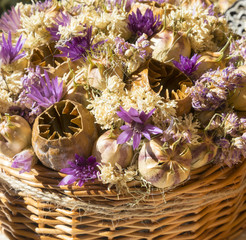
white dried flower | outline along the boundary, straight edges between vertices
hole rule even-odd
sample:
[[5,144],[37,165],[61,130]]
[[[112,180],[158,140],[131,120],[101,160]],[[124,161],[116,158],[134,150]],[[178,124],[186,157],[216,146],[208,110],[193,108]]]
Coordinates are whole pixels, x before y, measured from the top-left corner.
[[118,120],[119,122],[119,118],[116,113],[116,112],[121,104],[121,96],[117,93],[119,92],[111,92],[107,89],[103,91],[101,96],[95,96],[94,98],[88,106],[88,108],[95,117],[96,121],[96,123],[100,124],[102,129],[111,129],[112,125],[114,125]]
[[110,165],[99,165],[100,172],[101,172],[98,177],[102,182],[104,184],[109,184],[109,189],[114,185],[116,185],[116,187],[118,190],[122,190],[127,189],[127,182],[133,181],[134,179],[137,175],[137,167],[134,165],[130,166],[126,169],[121,169],[123,168],[119,165],[117,163],[115,167],[114,167],[109,164]]
[[112,92],[117,92],[115,93],[123,92],[125,85],[125,84],[122,80],[121,78],[120,78],[116,75],[113,76],[108,78],[107,81],[107,89]]

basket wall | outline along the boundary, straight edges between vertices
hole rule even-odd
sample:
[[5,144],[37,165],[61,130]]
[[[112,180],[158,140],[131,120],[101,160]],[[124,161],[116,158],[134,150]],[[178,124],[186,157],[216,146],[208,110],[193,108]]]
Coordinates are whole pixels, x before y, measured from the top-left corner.
[[[31,172],[19,175],[17,171],[9,167],[9,163],[3,159],[1,167],[1,200],[0,205],[1,209],[0,218],[5,233],[11,239],[25,240],[33,239],[51,240],[56,239],[73,240],[84,239],[141,240],[147,239],[160,240],[212,240],[233,239],[246,228],[246,161],[233,168],[210,165],[193,171],[190,180],[176,188],[165,193],[154,188],[149,194],[135,182],[130,184],[131,193],[118,195],[113,189],[109,191],[106,186],[102,185],[98,182],[90,183],[80,188],[76,186],[60,188],[57,184],[62,176],[42,166],[37,165]],[[91,210],[84,207],[71,207],[39,197],[38,193],[49,193],[71,198],[71,204],[78,201],[92,206]],[[16,189],[8,183],[10,178],[26,186],[31,188]],[[30,195],[31,189],[37,189],[37,194]],[[93,210],[93,206],[98,206],[97,210]]]

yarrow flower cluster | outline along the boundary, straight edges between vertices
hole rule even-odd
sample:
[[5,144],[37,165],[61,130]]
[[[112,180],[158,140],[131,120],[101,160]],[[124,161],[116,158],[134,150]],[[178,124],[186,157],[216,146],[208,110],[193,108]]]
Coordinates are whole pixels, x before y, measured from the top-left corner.
[[67,176],[62,179],[59,184],[60,186],[63,185],[70,185],[77,181],[78,179],[78,181],[77,185],[81,187],[82,185],[83,187],[84,183],[90,180],[95,180],[97,177],[98,171],[97,166],[98,164],[95,157],[91,156],[87,159],[82,156],[80,156],[77,154],[75,154],[75,161],[67,161],[70,166],[70,167],[61,169],[61,172],[67,174]]

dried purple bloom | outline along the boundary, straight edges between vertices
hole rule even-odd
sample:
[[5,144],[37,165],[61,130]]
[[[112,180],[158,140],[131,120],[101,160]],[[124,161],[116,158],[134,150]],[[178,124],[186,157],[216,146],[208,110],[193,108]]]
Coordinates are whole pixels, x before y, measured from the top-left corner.
[[40,82],[33,83],[30,87],[30,92],[26,96],[36,102],[39,106],[46,108],[57,102],[59,102],[62,97],[63,91],[63,80],[59,85],[58,78],[59,77],[55,77],[51,81],[48,74],[44,69],[44,74],[45,78],[41,76],[40,77]]
[[153,34],[157,32],[161,24],[160,17],[159,15],[157,19],[156,15],[155,18],[153,12],[151,9],[147,9],[144,15],[143,16],[141,12],[138,7],[136,14],[133,11],[128,17],[129,22],[128,24],[130,31],[131,31],[138,36],[140,36],[144,33],[148,35],[149,37],[153,35]]
[[31,123],[32,120],[30,119],[30,115],[29,115],[31,111],[31,110],[27,108],[24,106],[25,107],[15,106],[11,106],[8,110],[8,114],[12,115],[10,116],[15,115],[17,115],[23,117],[27,122]]
[[[25,110],[23,118],[24,117],[30,124],[32,124],[37,116],[42,113],[42,109],[35,100],[32,99],[27,96],[31,93],[31,88],[34,84],[34,86],[39,86],[40,84],[40,79],[42,78],[40,65],[35,68],[28,68],[27,70],[27,74],[22,77],[21,80],[23,88],[23,91],[19,94],[17,102],[21,106],[21,110],[19,110],[19,114],[17,112],[17,116],[18,115],[22,116],[23,112],[22,111],[23,108]],[[29,111],[26,110],[27,108]],[[12,108],[11,111],[12,113]]]
[[69,161],[68,162],[70,166],[71,167],[62,169],[59,171],[68,175],[62,179],[62,180],[59,184],[59,186],[64,185],[69,185],[73,183],[78,180],[79,180],[77,184],[77,185],[81,187],[86,182],[89,180],[95,180],[97,177],[99,170],[98,172],[97,165],[100,164],[96,162],[96,158],[92,156],[91,156],[87,159],[82,156],[80,156],[77,154],[75,154],[75,162]]
[[172,61],[174,65],[188,76],[191,76],[195,70],[196,71],[198,68],[198,66],[202,63],[197,63],[197,62],[200,57],[200,55],[195,54],[191,57],[193,58],[190,58],[180,55],[180,60],[179,62],[172,60],[174,61]]
[[20,174],[24,172],[30,172],[32,166],[36,163],[37,159],[35,155],[35,154],[32,149],[26,149],[21,152],[17,154],[13,157],[13,161],[14,160],[11,166],[13,168],[21,168],[20,172],[19,172]]
[[209,5],[208,10],[208,15],[210,16],[214,16],[215,14],[214,8],[214,4],[210,4],[212,5]]
[[21,24],[20,13],[20,9],[17,10],[17,12],[13,6],[11,9],[12,10],[9,10],[3,14],[0,20],[0,29],[5,32],[10,32],[15,33],[20,28]]
[[244,65],[245,60],[243,59],[246,59],[246,37],[244,36],[238,40],[234,40],[230,45],[230,53],[229,51],[230,62],[236,65],[238,61],[242,63],[239,65]]
[[123,7],[127,13],[128,12],[129,12],[131,8],[132,3],[136,0],[108,0],[107,2],[109,6],[110,8],[111,6],[111,8],[116,6],[117,7]]
[[62,12],[59,13],[61,14],[57,16],[54,20],[57,24],[54,24],[53,27],[49,28],[46,29],[50,32],[51,36],[51,40],[56,41],[58,41],[60,38],[60,34],[58,33],[59,31],[59,25],[64,26],[68,26],[70,22],[71,18],[72,17],[68,14],[66,14]]
[[224,112],[220,114],[216,113],[211,120],[209,124],[206,128],[206,131],[209,131],[214,137],[214,143],[219,147],[217,154],[215,158],[216,162],[221,162],[226,164],[231,167],[231,166],[240,162],[243,157],[246,157],[246,137],[245,130],[246,132],[245,118],[239,118],[235,112],[226,113],[228,112]]
[[190,94],[192,99],[192,105],[195,110],[200,111],[205,111],[209,110],[211,111],[216,109],[226,102],[230,91],[234,90],[235,88],[240,87],[245,80],[242,75],[237,72],[235,66],[234,68],[232,65],[222,70],[218,69],[214,71],[208,72],[202,75],[201,78],[196,81],[194,86],[189,89]]
[[215,156],[216,162],[221,162],[226,164],[230,167],[238,163],[242,160],[243,152],[246,148],[246,143],[244,146],[244,150],[243,150],[232,145],[228,139],[222,138],[220,139],[215,140],[215,143],[218,147],[219,145],[219,150],[217,151],[217,155]]
[[10,33],[9,31],[7,43],[4,34],[2,34],[2,43],[0,43],[0,62],[1,60],[3,64],[9,64],[22,58],[26,55],[23,51],[20,55],[19,53],[22,48],[24,44],[25,40],[21,40],[22,38],[22,34],[20,37],[17,42],[15,47],[12,46],[12,42],[11,31]]
[[155,110],[156,109],[154,109],[147,114],[142,111],[140,114],[136,109],[132,108],[128,111],[130,112],[125,111],[121,106],[120,109],[121,111],[117,111],[117,115],[127,123],[129,124],[127,125],[122,125],[120,129],[124,131],[121,133],[117,139],[117,144],[122,144],[126,142],[131,139],[132,135],[133,137],[133,149],[135,149],[139,146],[141,139],[142,135],[148,139],[149,140],[151,139],[149,134],[159,134],[163,133],[163,131],[157,127],[154,126],[148,123],[147,122],[147,121],[151,116]]
[[83,37],[77,36],[79,37],[75,37],[71,40],[66,42],[64,47],[58,47],[58,49],[64,53],[56,55],[56,57],[64,57],[71,58],[72,61],[75,61],[81,58],[85,59],[90,51],[95,51],[97,47],[105,42],[106,41],[101,41],[95,44],[92,44],[93,40],[91,37],[92,37],[92,27],[89,27],[86,31],[86,35]]
[[117,55],[124,56],[125,52],[133,45],[125,41],[125,39],[118,37],[116,37],[115,40],[115,52]]
[[43,12],[50,8],[51,8],[51,7],[53,4],[53,0],[45,0],[44,2],[40,1],[37,2],[34,7],[35,9],[36,11],[36,9],[41,12]]

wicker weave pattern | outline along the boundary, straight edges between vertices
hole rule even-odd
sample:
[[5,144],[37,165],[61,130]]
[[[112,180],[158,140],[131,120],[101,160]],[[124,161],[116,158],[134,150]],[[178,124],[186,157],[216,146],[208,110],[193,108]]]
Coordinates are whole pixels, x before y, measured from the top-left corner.
[[[62,193],[64,197],[71,197],[75,202],[80,200],[87,204],[99,207],[93,211],[87,211],[85,207],[78,207],[73,209],[57,204],[31,196],[24,191],[15,191],[6,183],[1,184],[1,217],[2,225],[9,238],[21,240],[34,239],[50,240],[57,239],[71,240],[86,239],[114,239],[127,240],[134,239],[173,240],[177,239],[188,240],[232,239],[241,233],[246,226],[246,193],[245,189],[246,161],[234,168],[215,166],[206,166],[193,172],[190,180],[177,188],[166,193],[164,198],[163,192],[156,190],[151,192],[147,198],[140,186],[136,183],[131,183],[131,194],[117,195],[114,190],[109,191],[98,182],[91,183],[81,188],[75,186],[62,189],[56,186],[61,177],[58,173],[49,170],[42,166],[37,166],[32,172],[19,175],[17,171],[9,167],[8,161],[2,160],[1,170],[9,176],[14,176],[17,181],[21,180],[25,185],[43,192]],[[144,195],[144,201],[136,202],[140,197]]]

